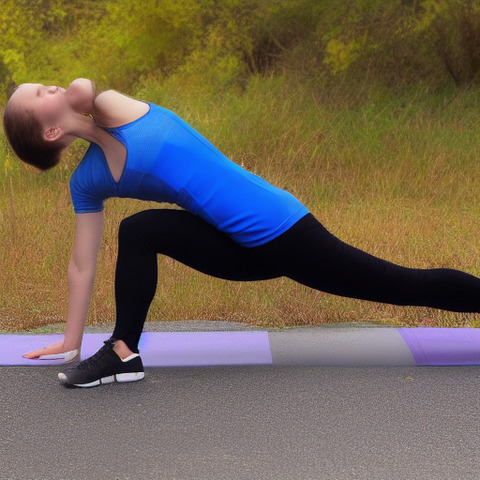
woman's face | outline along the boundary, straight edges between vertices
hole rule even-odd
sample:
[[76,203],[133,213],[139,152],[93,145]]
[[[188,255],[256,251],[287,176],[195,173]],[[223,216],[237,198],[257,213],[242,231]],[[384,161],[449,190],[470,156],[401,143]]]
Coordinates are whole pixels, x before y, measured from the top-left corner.
[[9,103],[13,103],[16,108],[31,112],[40,122],[45,127],[56,124],[60,116],[66,108],[68,104],[66,100],[66,90],[60,87],[54,86],[47,86],[40,84],[30,83],[26,83],[20,85],[15,91],[9,99]]
[[92,82],[86,79],[75,79],[67,89],[57,86],[47,86],[35,83],[25,83],[20,85],[11,96],[9,102],[13,102],[17,108],[22,108],[32,113],[44,127],[48,127],[56,125],[67,114],[72,112],[83,113],[89,113],[83,110],[89,105],[93,105],[94,94],[94,90]]

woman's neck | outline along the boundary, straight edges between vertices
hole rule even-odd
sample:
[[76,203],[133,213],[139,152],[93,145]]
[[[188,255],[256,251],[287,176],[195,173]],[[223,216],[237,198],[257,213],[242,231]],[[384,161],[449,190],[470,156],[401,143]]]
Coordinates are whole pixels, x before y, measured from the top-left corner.
[[81,138],[89,142],[94,143],[103,148],[104,147],[108,148],[109,144],[118,141],[96,123],[95,119],[90,115],[77,115],[73,126],[70,133],[76,138]]
[[74,138],[81,138],[89,142],[94,143],[100,147],[103,152],[112,175],[115,181],[119,181],[125,166],[127,153],[126,148],[123,143],[116,138],[97,124],[93,118],[89,116],[83,116],[84,118],[78,120],[77,129],[74,134]]

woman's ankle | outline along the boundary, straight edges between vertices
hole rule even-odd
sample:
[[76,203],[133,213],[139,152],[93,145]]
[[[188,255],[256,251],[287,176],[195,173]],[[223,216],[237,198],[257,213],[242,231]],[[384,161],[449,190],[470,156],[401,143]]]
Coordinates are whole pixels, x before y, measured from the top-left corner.
[[114,351],[122,360],[126,358],[135,353],[136,352],[132,352],[123,340],[116,340],[114,345],[113,348]]

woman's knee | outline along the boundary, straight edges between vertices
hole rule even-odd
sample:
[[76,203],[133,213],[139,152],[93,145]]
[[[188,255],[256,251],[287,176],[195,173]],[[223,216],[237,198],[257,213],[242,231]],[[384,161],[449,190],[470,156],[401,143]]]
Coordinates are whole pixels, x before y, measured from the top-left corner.
[[157,251],[155,253],[163,253],[172,245],[178,243],[178,233],[179,227],[182,223],[181,220],[188,212],[170,209],[152,209],[139,212],[122,220],[119,227],[118,236],[119,248],[138,248]]
[[119,244],[132,242],[137,242],[141,239],[148,237],[148,232],[153,222],[152,213],[149,209],[145,211],[142,211],[123,219],[120,223],[118,233]]

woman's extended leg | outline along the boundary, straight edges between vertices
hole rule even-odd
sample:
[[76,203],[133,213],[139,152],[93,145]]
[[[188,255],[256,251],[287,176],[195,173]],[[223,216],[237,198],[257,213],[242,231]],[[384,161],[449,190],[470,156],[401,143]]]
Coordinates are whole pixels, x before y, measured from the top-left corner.
[[119,248],[115,278],[116,322],[113,337],[124,341],[132,351],[137,352],[139,340],[146,316],[157,287],[157,253],[166,255],[208,275],[230,280],[263,280],[278,276],[250,257],[249,250],[238,245],[225,234],[219,231],[197,216],[182,210],[160,209],[144,211],[122,220],[119,230]]
[[312,288],[341,296],[399,305],[424,306],[459,312],[480,312],[480,279],[461,271],[449,269],[418,269],[402,267],[378,258],[346,244],[331,234],[309,213],[287,232],[265,245],[253,248],[251,254],[275,267],[277,275],[286,276]]

